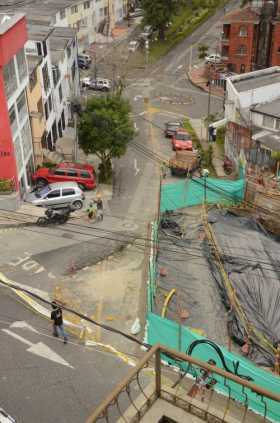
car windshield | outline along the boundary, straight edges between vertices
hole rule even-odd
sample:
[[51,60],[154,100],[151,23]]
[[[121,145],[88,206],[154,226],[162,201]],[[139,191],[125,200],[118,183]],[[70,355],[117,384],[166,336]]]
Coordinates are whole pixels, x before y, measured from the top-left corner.
[[37,198],[41,198],[45,196],[50,190],[50,188],[48,185],[35,192],[35,194]]
[[172,129],[172,128],[176,127],[177,129],[180,125],[180,123],[178,122],[168,122],[167,125],[167,127]]
[[185,141],[190,139],[189,135],[185,133],[177,133],[176,138],[176,140]]

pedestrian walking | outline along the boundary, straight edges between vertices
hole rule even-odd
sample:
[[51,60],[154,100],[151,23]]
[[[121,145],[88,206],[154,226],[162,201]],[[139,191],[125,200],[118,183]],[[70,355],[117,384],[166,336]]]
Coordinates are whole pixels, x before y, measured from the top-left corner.
[[103,202],[100,194],[98,194],[96,200],[94,200],[95,204],[96,204],[97,212],[97,220],[103,221]]
[[211,143],[213,139],[213,135],[214,127],[212,125],[209,125],[208,132],[209,130],[209,140]]
[[57,337],[61,336],[64,340],[64,344],[67,344],[67,335],[64,329],[63,320],[63,316],[61,307],[54,301],[51,303],[53,311],[51,313],[51,319],[53,322],[53,336]]
[[89,204],[89,205],[86,211],[88,216],[88,219],[91,220],[95,219],[96,217],[96,206],[94,202],[92,200]]
[[212,142],[216,142],[217,130],[214,126],[212,134]]

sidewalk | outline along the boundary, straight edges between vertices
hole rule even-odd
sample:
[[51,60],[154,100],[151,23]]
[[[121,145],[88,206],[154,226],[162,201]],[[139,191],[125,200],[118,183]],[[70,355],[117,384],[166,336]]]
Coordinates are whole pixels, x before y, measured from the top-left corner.
[[[207,85],[208,80],[205,74],[205,66],[203,65],[195,65],[187,74],[188,77],[191,82],[197,87],[207,92],[209,92],[209,88]],[[216,86],[212,84],[211,89],[211,95],[215,95],[219,97],[224,97],[224,89]]]
[[213,157],[212,162],[216,172],[217,176],[222,178],[226,177],[226,175],[223,168],[223,162],[224,158],[222,153],[219,147],[215,142],[213,143],[209,143],[207,139],[207,131],[205,127],[204,121],[201,119],[190,119],[190,122],[198,137],[204,150],[207,150],[211,144],[213,151]]

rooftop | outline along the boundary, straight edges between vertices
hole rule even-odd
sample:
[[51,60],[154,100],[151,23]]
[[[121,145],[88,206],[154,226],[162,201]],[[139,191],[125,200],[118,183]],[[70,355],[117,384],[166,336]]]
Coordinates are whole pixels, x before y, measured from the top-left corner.
[[33,24],[32,22],[28,21],[28,27],[27,25],[28,31],[28,35],[29,39],[36,41],[43,41],[47,39],[53,30],[54,29],[46,25],[41,25]]
[[280,118],[280,98],[274,100],[273,101],[262,104],[257,105],[251,109],[254,112],[260,113],[266,115],[273,117]]
[[280,83],[280,67],[276,66],[262,70],[256,71],[234,76],[229,78],[232,83],[237,91],[240,92],[250,91],[262,87],[272,85]]
[[24,14],[20,13],[0,13],[0,35],[4,34],[5,33],[11,28],[19,21],[24,18]]
[[253,127],[253,139],[260,142],[260,144],[272,150],[273,151],[280,151],[280,133],[272,133],[271,131],[267,130],[261,130],[257,127]]
[[246,7],[248,8],[238,9],[240,10],[235,10],[225,15],[224,20],[223,18],[223,23],[230,23],[237,22],[235,23],[244,22],[250,22],[257,23],[259,20],[259,16],[257,12],[253,9],[250,7]]

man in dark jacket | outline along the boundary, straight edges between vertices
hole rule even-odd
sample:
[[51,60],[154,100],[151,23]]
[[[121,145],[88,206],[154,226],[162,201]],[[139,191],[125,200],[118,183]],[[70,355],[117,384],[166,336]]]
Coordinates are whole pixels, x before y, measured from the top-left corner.
[[53,311],[51,313],[51,319],[53,322],[53,336],[58,337],[60,334],[64,340],[64,344],[68,343],[67,342],[67,337],[66,333],[64,329],[63,320],[62,310],[59,306],[54,300],[52,303],[52,307]]

